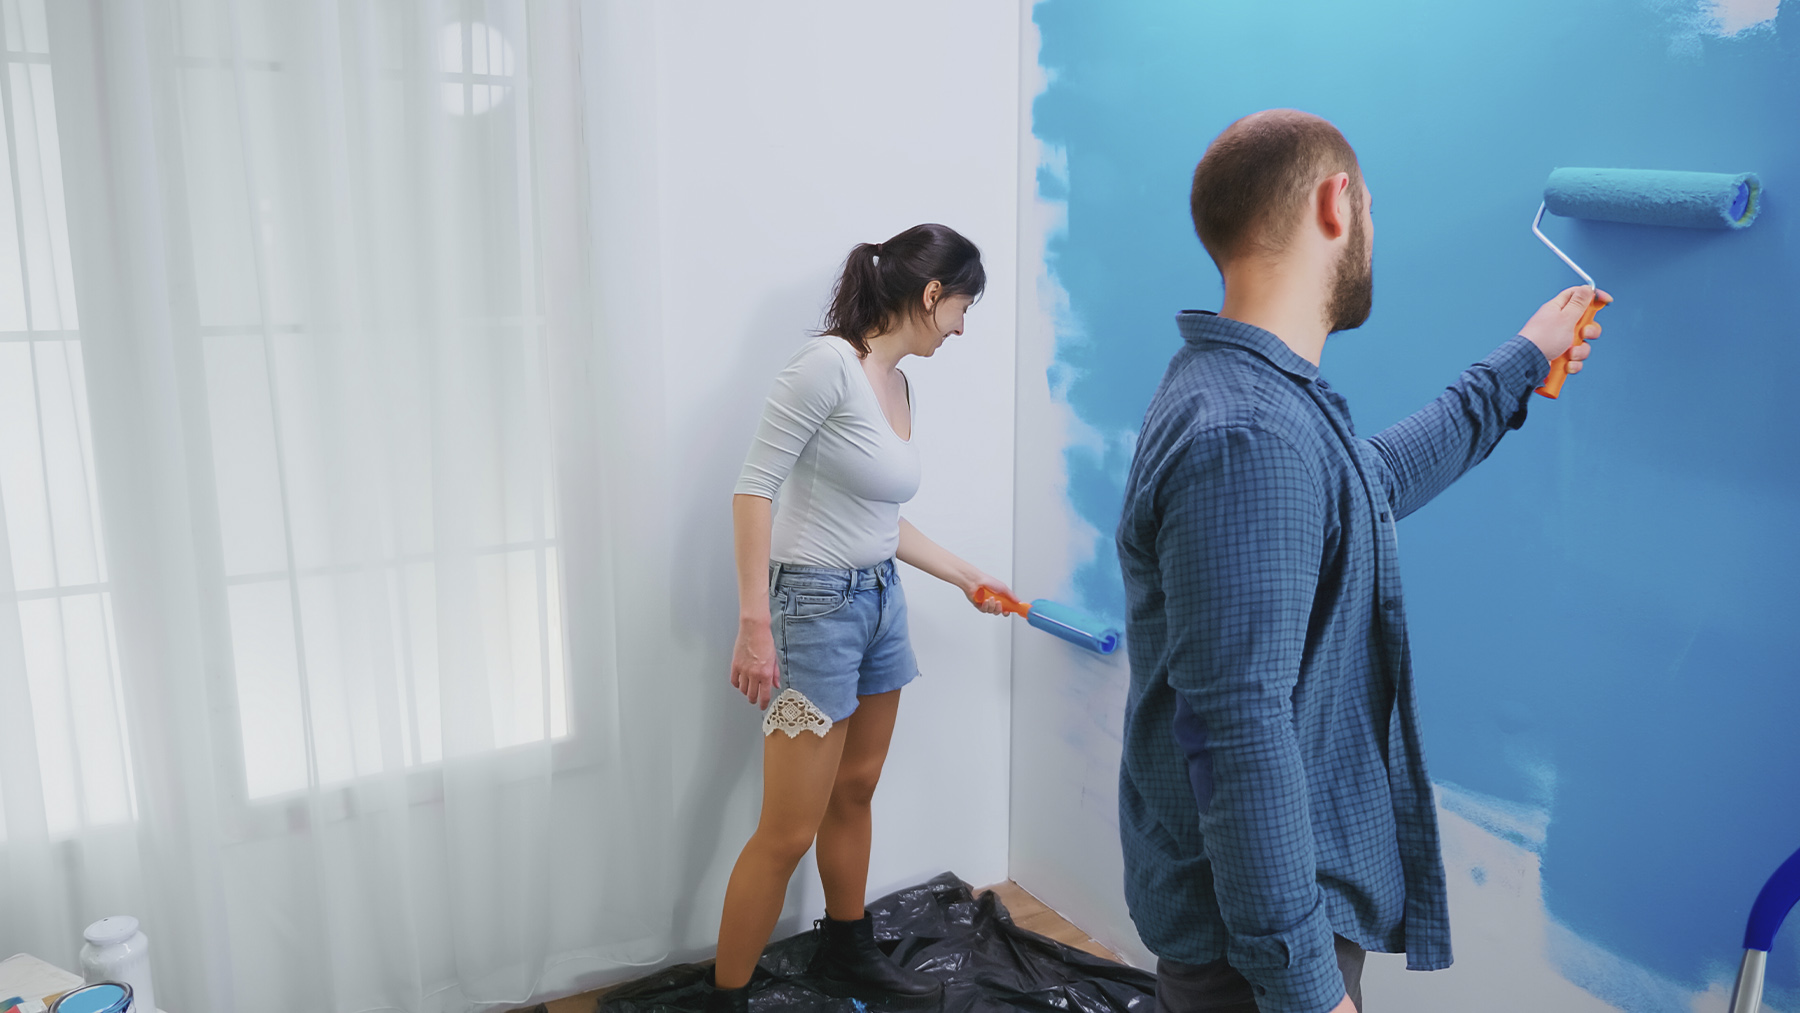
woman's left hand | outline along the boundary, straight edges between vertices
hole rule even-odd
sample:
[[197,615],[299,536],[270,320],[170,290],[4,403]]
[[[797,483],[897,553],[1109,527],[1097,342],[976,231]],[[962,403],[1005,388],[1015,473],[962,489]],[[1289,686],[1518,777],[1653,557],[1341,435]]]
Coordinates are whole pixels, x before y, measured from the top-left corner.
[[[977,573],[963,589],[965,595],[978,610],[991,615],[1001,615],[1004,611],[1002,595],[1008,598],[1016,598],[1004,582],[984,573]],[[977,593],[982,587],[997,593],[977,600]]]

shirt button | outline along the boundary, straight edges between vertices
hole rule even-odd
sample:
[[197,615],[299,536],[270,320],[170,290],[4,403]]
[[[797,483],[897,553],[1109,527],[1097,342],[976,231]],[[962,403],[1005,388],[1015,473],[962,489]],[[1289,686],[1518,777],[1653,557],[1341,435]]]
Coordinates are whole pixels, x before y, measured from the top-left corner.
[[1382,606],[1385,610],[1391,612],[1396,610],[1398,606],[1398,598],[1388,598],[1383,601]]

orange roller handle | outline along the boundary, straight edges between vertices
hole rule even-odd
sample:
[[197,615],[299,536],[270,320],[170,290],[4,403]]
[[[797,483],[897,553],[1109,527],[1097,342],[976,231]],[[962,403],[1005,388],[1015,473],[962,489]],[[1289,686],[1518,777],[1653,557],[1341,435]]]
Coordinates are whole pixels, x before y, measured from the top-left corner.
[[1028,617],[1030,612],[1030,606],[1015,599],[985,586],[976,588],[973,597],[976,604],[984,604],[988,599],[997,597],[1002,601],[1003,611],[1015,614],[1022,617]]
[[[1543,383],[1536,390],[1537,394],[1553,399],[1557,399],[1566,377],[1570,360],[1570,352],[1565,352],[1552,362],[1549,374]],[[1573,347],[1585,344],[1584,333],[1587,327],[1594,323],[1596,314],[1606,305],[1596,294],[1575,327]]]

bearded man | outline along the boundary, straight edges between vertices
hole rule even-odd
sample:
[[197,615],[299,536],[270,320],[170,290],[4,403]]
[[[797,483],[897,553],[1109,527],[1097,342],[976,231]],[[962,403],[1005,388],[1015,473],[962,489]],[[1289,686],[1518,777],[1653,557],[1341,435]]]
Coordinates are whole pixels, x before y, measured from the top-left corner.
[[[1330,122],[1295,110],[1269,110],[1236,121],[1213,141],[1195,170],[1190,204],[1196,232],[1225,280],[1221,310],[1178,315],[1183,342],[1147,411],[1129,477],[1117,542],[1127,590],[1130,679],[1120,789],[1120,820],[1129,907],[1143,942],[1159,957],[1157,1010],[1167,1012],[1351,1013],[1360,1010],[1363,952],[1406,952],[1410,969],[1437,969],[1451,962],[1446,890],[1432,792],[1421,749],[1394,526],[1487,456],[1505,433],[1522,425],[1532,391],[1571,342],[1589,299],[1611,297],[1575,287],[1546,302],[1520,331],[1420,411],[1369,439],[1356,436],[1345,400],[1319,374],[1327,335],[1361,326],[1372,308],[1372,199],[1351,146]],[[1577,373],[1590,348],[1574,346],[1568,372]]]

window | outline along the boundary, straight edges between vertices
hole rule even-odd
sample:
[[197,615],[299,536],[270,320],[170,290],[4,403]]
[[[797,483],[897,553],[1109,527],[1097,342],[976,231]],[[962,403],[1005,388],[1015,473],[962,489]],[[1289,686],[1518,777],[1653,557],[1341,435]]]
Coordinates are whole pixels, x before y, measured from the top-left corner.
[[456,116],[481,115],[499,104],[510,94],[514,65],[513,49],[498,29],[481,21],[463,21],[444,26],[440,34],[440,65],[447,79],[443,87],[446,110]]
[[[0,569],[0,605],[16,615],[17,628],[48,827],[51,837],[66,837],[79,829],[132,819],[133,797],[106,561],[99,520],[81,340],[73,282],[43,0],[7,0],[0,7],[5,46],[0,91],[5,140],[0,199],[0,522],[8,564]],[[16,718],[0,722],[0,734],[17,734]]]
[[[363,68],[345,69],[339,106],[285,56],[281,4],[248,4],[235,41],[184,28],[179,34],[184,153],[203,379],[247,795],[255,800],[443,760],[447,752],[496,751],[569,733],[557,536],[533,247],[529,121],[508,96],[525,81],[501,27],[470,19],[440,27],[441,53],[417,53],[403,41],[432,35],[409,5],[376,5],[382,45]],[[416,70],[442,81],[443,107],[417,102]],[[485,4],[483,8],[523,19],[522,4]],[[420,55],[440,57],[438,67],[416,67]]]
[[[242,743],[242,797],[247,803],[569,736],[559,539],[533,215],[537,212],[523,66],[507,37],[523,37],[522,3],[482,3],[486,19],[424,24],[413,4],[371,3],[356,38],[376,48],[325,71],[288,58],[290,4],[241,2],[236,23],[171,4],[182,188],[175,206],[194,270],[169,297],[180,340],[193,343],[182,384],[198,412],[190,463],[215,494],[195,507],[201,568],[215,597],[226,720],[215,730]],[[134,794],[59,155],[44,0],[0,0],[5,46],[0,88],[5,128],[0,244],[0,607],[14,613],[51,836],[134,818]],[[0,615],[0,651],[9,651],[9,616]],[[407,42],[440,39],[442,53]],[[17,720],[0,713],[0,735]]]

